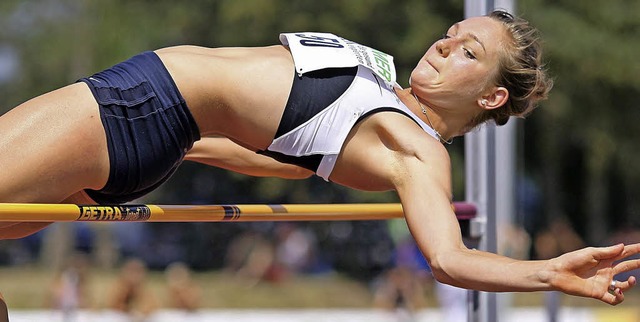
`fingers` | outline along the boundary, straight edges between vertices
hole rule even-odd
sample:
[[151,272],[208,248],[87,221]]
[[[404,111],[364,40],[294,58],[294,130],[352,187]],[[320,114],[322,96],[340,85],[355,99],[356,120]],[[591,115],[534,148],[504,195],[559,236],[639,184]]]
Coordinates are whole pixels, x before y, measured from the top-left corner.
[[625,272],[631,271],[636,269],[640,269],[640,259],[635,259],[631,260],[628,260],[617,263],[612,267],[613,269],[613,274],[616,275]]
[[613,280],[607,290],[602,296],[600,300],[608,304],[612,305],[616,305],[624,301],[624,295],[623,291],[621,287],[629,287],[623,284],[623,282]]
[[623,250],[616,260],[623,259],[633,255],[640,254],[640,243],[636,244],[625,245]]
[[593,253],[592,255],[594,259],[599,260],[605,260],[614,259],[620,256],[624,252],[625,248],[623,244],[618,244],[612,246],[604,247],[592,248]]
[[633,287],[634,287],[636,283],[636,278],[632,276],[625,281],[615,281],[615,290],[618,291],[625,292],[629,290]]
[[614,306],[623,302],[624,300],[624,295],[621,291],[617,290],[618,291],[611,292],[607,292],[602,296],[601,301]]
[[608,260],[610,259],[616,261],[624,259],[634,255],[640,254],[640,243],[633,244],[627,245],[621,244],[611,245],[613,246],[594,248],[592,250],[594,259],[599,260]]
[[624,292],[630,289],[635,286],[636,282],[636,278],[632,276],[627,279],[627,281],[612,281],[613,288],[609,288],[609,290],[603,295],[601,299],[602,301],[611,305],[616,305],[621,303],[625,300]]
[[624,294],[619,288],[615,290],[616,291],[606,293],[603,299],[603,301],[611,305],[615,305],[619,304],[623,302],[625,298]]

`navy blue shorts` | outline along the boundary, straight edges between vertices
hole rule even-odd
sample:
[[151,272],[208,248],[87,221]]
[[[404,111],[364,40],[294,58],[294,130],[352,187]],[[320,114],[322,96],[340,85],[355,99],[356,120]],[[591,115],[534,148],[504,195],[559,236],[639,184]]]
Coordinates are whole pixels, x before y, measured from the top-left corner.
[[100,107],[101,120],[106,133],[110,165],[109,177],[105,187],[100,190],[86,190],[87,194],[99,204],[120,204],[136,199],[154,190],[171,176],[183,159],[186,153],[200,137],[197,125],[169,73],[157,55],[152,52],[145,52],[106,70],[80,80],[88,85]]

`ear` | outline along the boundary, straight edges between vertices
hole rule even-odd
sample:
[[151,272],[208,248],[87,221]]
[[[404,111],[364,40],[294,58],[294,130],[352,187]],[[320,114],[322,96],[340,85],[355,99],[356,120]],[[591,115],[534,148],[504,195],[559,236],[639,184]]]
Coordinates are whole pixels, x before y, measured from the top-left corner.
[[509,91],[504,87],[496,87],[491,89],[492,91],[484,95],[478,100],[478,104],[484,109],[490,110],[493,109],[498,108],[504,105],[507,101],[509,97]]

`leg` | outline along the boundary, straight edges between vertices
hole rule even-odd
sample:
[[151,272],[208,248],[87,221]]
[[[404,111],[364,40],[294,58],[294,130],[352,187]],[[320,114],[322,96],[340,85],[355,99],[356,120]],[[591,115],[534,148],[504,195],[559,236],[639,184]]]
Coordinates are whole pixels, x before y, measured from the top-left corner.
[[[17,239],[25,237],[35,233],[47,227],[52,222],[0,222],[0,240],[5,239]],[[81,191],[62,201],[62,203],[79,204],[92,204],[96,203],[83,191]]]
[[[86,188],[100,189],[105,184],[109,174],[109,163],[105,134],[100,118],[97,104],[86,84],[78,83],[40,96],[24,103],[0,117],[0,183],[0,202],[25,202],[58,203]],[[44,228],[48,223],[25,223],[15,226],[16,223],[0,223],[0,238],[19,238]]]
[[1,293],[0,294],[0,322],[8,322],[8,311],[7,306]]
[[99,189],[105,184],[109,174],[109,163],[105,134],[100,118],[97,104],[87,86],[80,82],[35,98],[19,106],[0,117],[0,165],[0,202],[46,202],[57,203],[77,192],[87,188]]

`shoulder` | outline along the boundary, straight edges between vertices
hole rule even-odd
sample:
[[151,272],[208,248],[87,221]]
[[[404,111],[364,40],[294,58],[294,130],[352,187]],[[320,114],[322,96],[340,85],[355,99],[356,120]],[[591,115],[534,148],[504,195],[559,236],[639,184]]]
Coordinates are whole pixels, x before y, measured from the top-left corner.
[[427,133],[412,120],[405,116],[397,113],[387,113],[379,123],[378,135],[390,153],[387,154],[390,173],[390,178],[396,186],[404,184],[415,179],[420,180],[432,179],[444,183],[449,180],[451,168],[449,155],[447,150],[441,142]]
[[409,187],[423,180],[429,181],[434,180],[442,184],[448,183],[450,169],[448,153],[441,143],[428,134],[410,118],[403,114],[392,112],[381,112],[369,116],[354,127],[347,138],[331,176],[332,181],[351,187],[366,190],[397,190],[403,187]]
[[[402,126],[395,126],[387,133],[379,132],[382,141],[386,141],[389,148],[385,162],[388,166],[387,175],[389,182],[402,200],[415,197],[422,198],[427,195],[431,195],[439,193],[451,200],[451,163],[448,151],[442,143],[427,133],[409,119],[412,124],[403,121]],[[384,127],[390,126],[384,122]]]
[[426,132],[410,118],[403,114],[391,112],[386,112],[379,115],[373,124],[380,139],[393,151],[395,151],[398,157],[405,157],[414,158],[418,160],[441,160],[445,162],[449,162],[449,156],[445,147],[435,138]]

